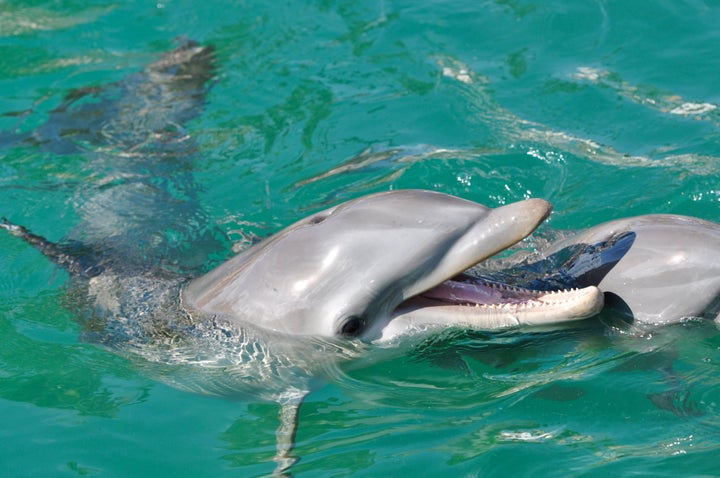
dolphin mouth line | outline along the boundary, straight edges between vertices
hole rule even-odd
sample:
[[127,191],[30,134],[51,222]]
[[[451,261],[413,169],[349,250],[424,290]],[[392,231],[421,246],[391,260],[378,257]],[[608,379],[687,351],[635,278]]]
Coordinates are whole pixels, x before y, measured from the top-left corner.
[[444,303],[466,306],[497,308],[525,308],[554,306],[566,303],[577,298],[581,289],[576,288],[559,290],[545,291],[529,289],[478,278],[461,276],[448,280],[418,295],[427,299],[434,299]]
[[396,310],[396,315],[410,315],[417,319],[433,316],[440,322],[448,324],[462,324],[477,328],[495,329],[516,325],[536,325],[585,319],[599,313],[604,303],[603,293],[595,286],[545,291],[519,287],[476,277],[463,273],[404,301]]

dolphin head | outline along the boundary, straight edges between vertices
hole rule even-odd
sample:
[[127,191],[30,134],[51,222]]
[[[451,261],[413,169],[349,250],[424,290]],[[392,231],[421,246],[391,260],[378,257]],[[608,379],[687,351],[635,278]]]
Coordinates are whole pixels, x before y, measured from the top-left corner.
[[183,301],[191,309],[225,318],[235,323],[258,326],[285,334],[333,337],[360,337],[367,340],[388,339],[414,328],[437,324],[484,328],[494,328],[531,321],[550,322],[593,315],[602,306],[602,295],[593,287],[583,292],[584,309],[580,312],[557,306],[562,300],[547,300],[545,316],[518,314],[523,301],[532,303],[527,309],[543,310],[541,294],[529,295],[517,290],[513,292],[512,307],[502,307],[502,287],[468,283],[457,289],[458,281],[446,282],[481,261],[505,249],[526,237],[549,215],[552,206],[542,199],[530,199],[492,209],[473,202],[440,193],[418,190],[402,190],[365,196],[312,215],[292,225],[265,241],[239,254],[205,275],[190,282],[183,291]]
[[678,322],[687,318],[700,317],[720,320],[720,224],[688,216],[655,214],[619,219],[598,225],[556,243],[543,253],[544,258],[563,254],[564,250],[580,247],[581,252],[575,254],[567,264],[559,265],[564,276],[573,278],[578,286],[596,285],[606,294],[607,304],[631,317],[637,323],[659,325]]

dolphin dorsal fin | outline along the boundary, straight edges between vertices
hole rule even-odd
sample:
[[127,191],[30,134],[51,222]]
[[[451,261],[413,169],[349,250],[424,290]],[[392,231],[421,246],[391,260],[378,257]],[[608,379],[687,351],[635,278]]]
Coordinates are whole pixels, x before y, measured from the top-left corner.
[[98,262],[93,260],[92,253],[88,254],[88,247],[83,244],[78,242],[64,243],[57,243],[50,241],[43,237],[33,233],[24,227],[13,223],[4,217],[0,219],[0,228],[7,230],[10,234],[23,239],[42,253],[58,265],[62,267],[72,274],[90,277],[98,276],[102,272],[103,266]]

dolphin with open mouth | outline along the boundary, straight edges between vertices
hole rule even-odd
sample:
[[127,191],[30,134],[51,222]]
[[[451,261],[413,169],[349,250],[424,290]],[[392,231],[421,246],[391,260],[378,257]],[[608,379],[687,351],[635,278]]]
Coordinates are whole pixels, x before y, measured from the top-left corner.
[[[307,217],[195,279],[157,268],[131,267],[121,258],[97,259],[83,255],[95,248],[91,245],[56,244],[4,219],[0,226],[27,241],[73,273],[73,289],[86,340],[98,342],[123,355],[144,360],[159,378],[183,389],[219,395],[251,394],[277,401],[282,406],[276,458],[281,473],[296,460],[291,456],[299,406],[310,389],[309,381],[323,377],[327,368],[352,358],[357,342],[398,342],[402,337],[454,328],[486,330],[572,321],[594,316],[603,307],[603,295],[596,286],[570,290],[538,291],[475,279],[464,271],[525,238],[549,215],[552,206],[542,199],[530,199],[492,209],[446,194],[422,190],[398,190],[361,197]],[[189,367],[168,373],[167,367]]]
[[295,461],[291,455],[300,404],[316,379],[332,379],[334,368],[367,351],[369,342],[382,342],[398,350],[403,337],[455,328],[483,330],[571,321],[593,316],[603,306],[603,295],[596,286],[570,290],[537,291],[476,279],[465,270],[522,240],[547,218],[552,206],[542,199],[530,199],[492,209],[470,201],[435,192],[419,190],[392,191],[361,197],[309,216],[206,272],[207,257],[194,258],[211,243],[214,250],[228,242],[214,230],[196,200],[197,192],[190,170],[196,146],[182,126],[201,110],[214,70],[213,49],[187,40],[144,69],[115,84],[72,92],[51,114],[47,123],[29,132],[0,134],[0,145],[38,147],[55,154],[84,153],[93,180],[77,184],[79,226],[57,243],[5,219],[0,227],[28,242],[70,273],[67,304],[76,312],[84,340],[102,345],[136,362],[145,372],[181,389],[229,397],[249,395],[278,402],[281,406],[276,458],[280,474]]

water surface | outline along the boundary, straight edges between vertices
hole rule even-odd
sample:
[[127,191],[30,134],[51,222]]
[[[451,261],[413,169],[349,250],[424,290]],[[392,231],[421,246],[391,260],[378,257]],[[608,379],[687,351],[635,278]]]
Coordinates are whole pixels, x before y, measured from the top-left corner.
[[[399,188],[435,189],[493,206],[529,197],[544,197],[555,204],[551,227],[575,230],[619,217],[651,213],[679,213],[720,221],[720,137],[719,94],[720,8],[715,2],[501,1],[239,2],[174,0],[157,2],[4,2],[0,10],[0,130],[29,131],[43,123],[71,89],[116,82],[158,58],[180,35],[217,47],[218,73],[203,114],[186,126],[199,145],[194,167],[202,207],[239,249],[320,208],[367,193]],[[498,476],[717,475],[720,415],[720,334],[713,323],[692,322],[643,333],[617,326],[617,318],[606,314],[586,324],[546,332],[456,333],[414,344],[407,354],[350,371],[310,395],[302,409],[297,440],[297,476]],[[231,401],[180,392],[145,377],[133,363],[79,340],[80,328],[64,304],[66,274],[18,239],[0,233],[0,444],[0,474],[7,476],[264,476],[273,471],[277,406],[259,401]],[[0,150],[0,213],[57,241],[79,224],[77,187],[92,181],[83,154],[59,155],[28,144]]]

